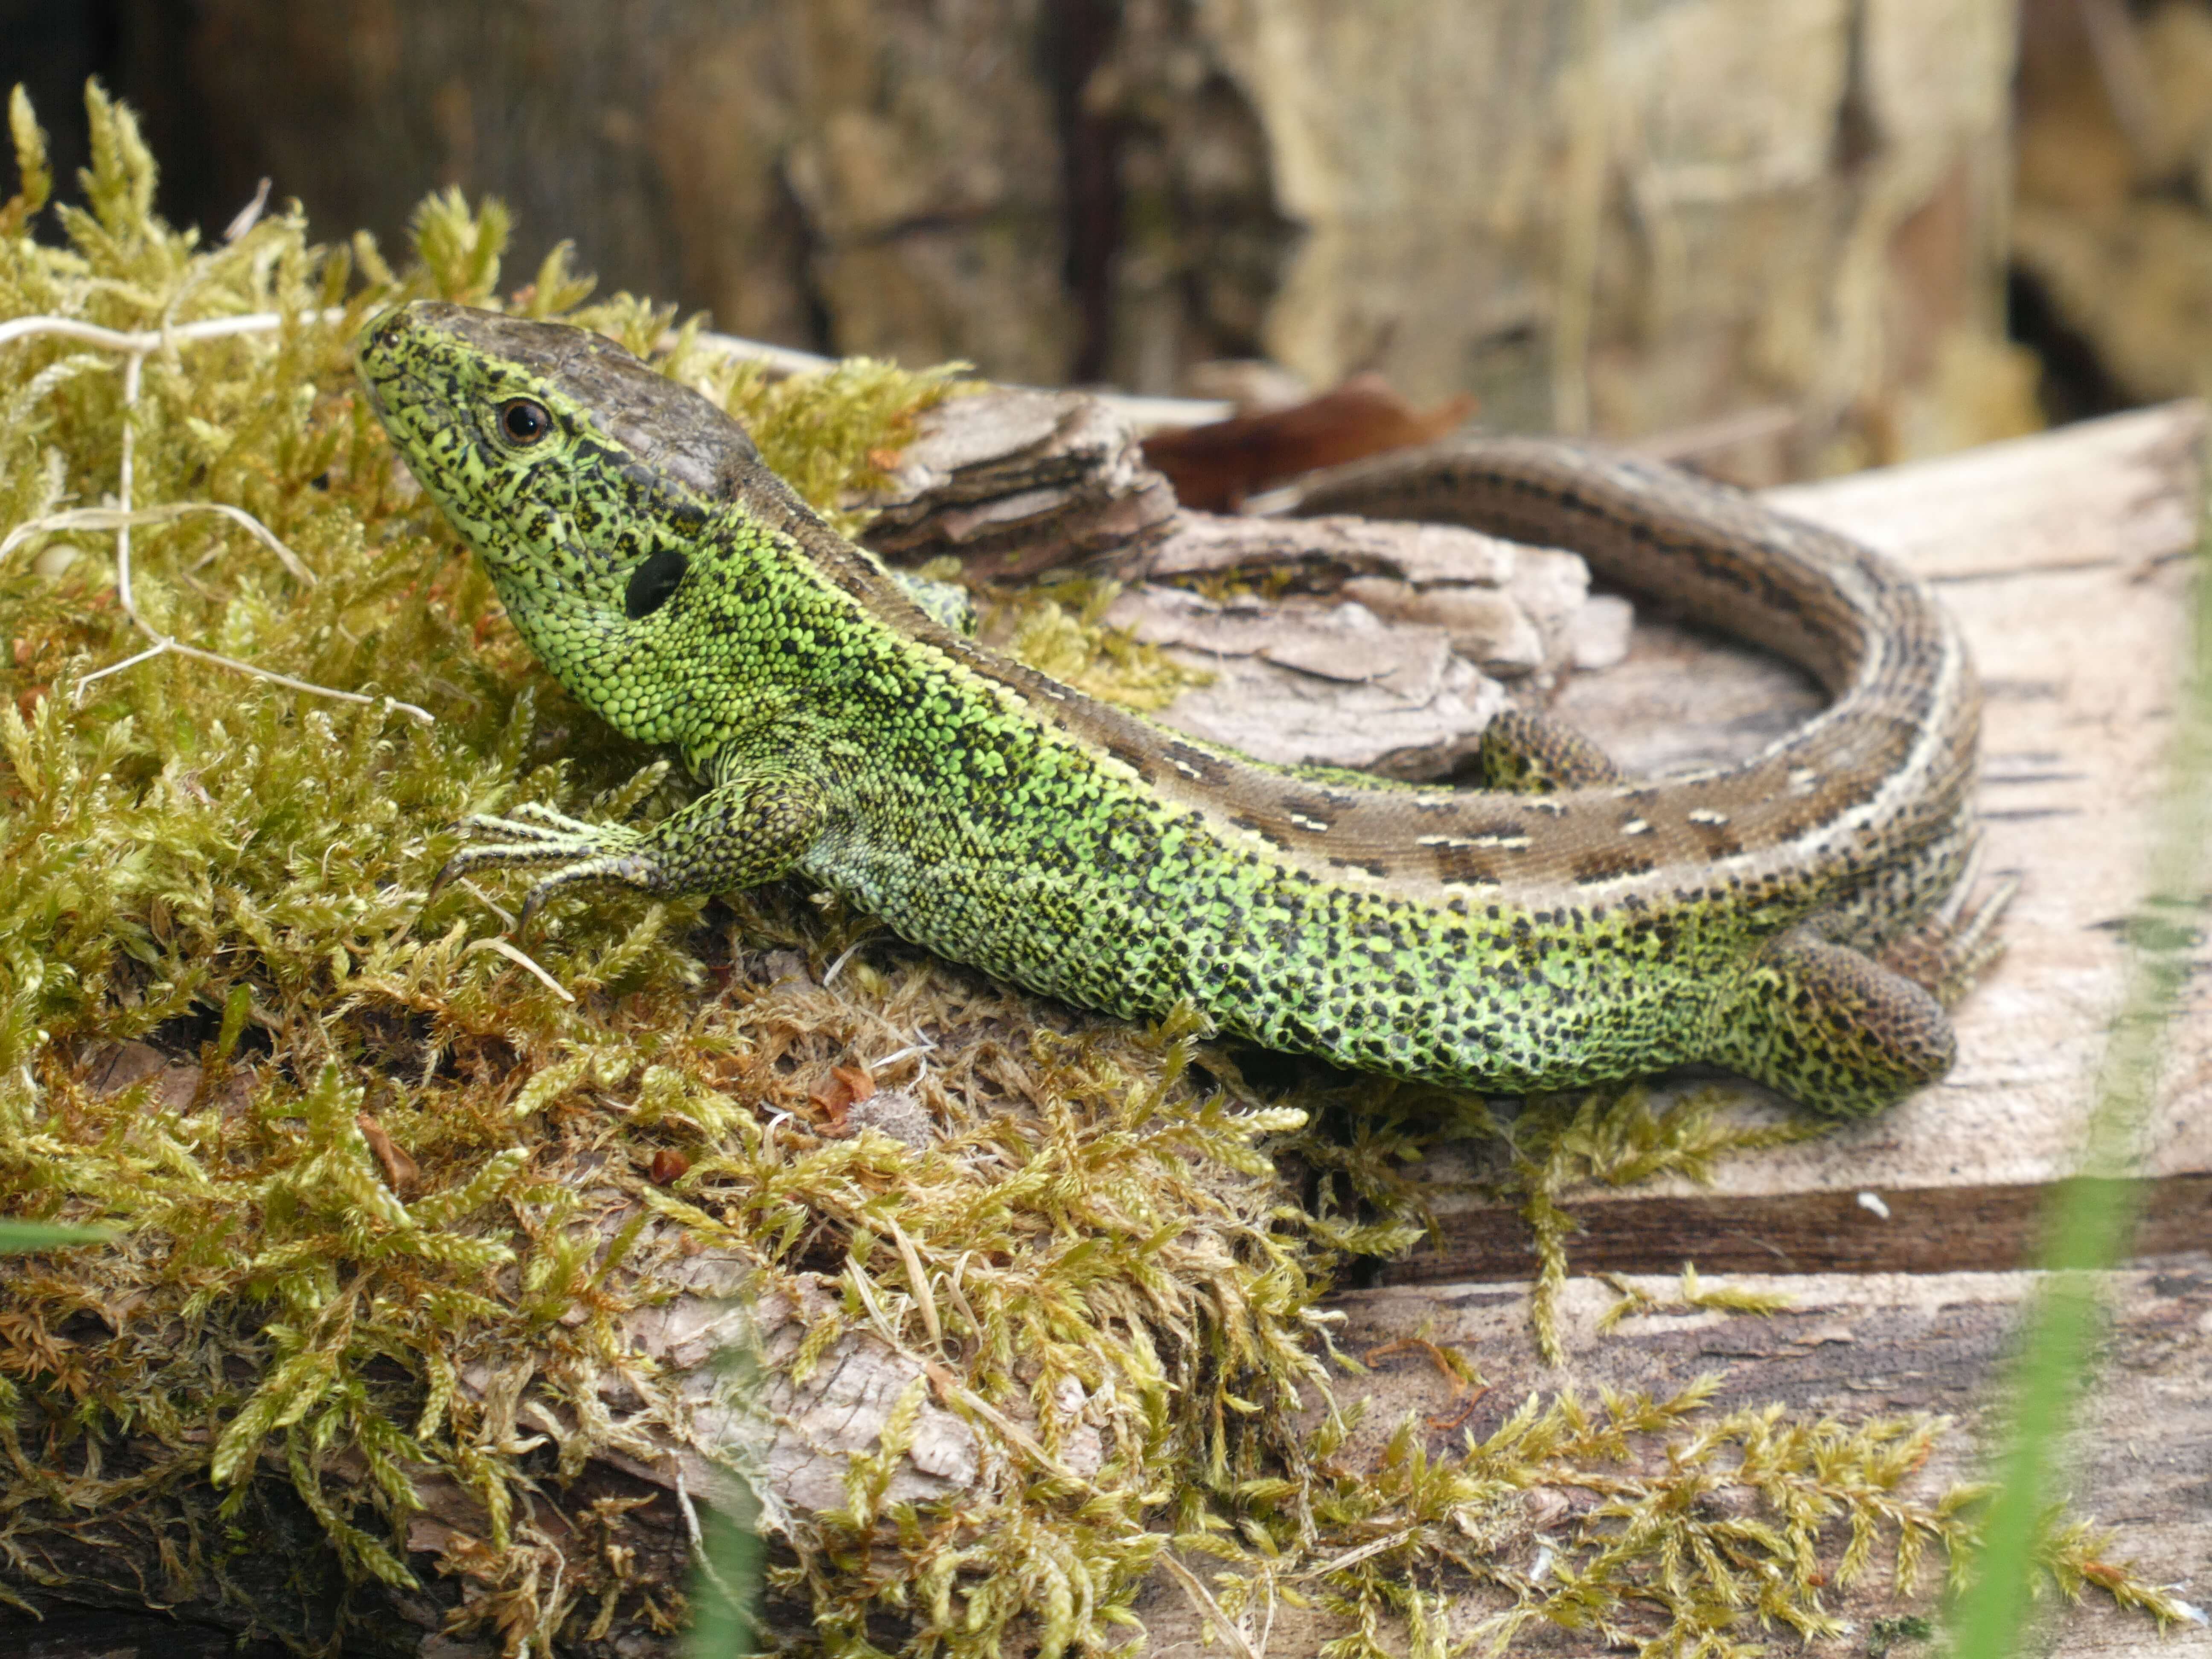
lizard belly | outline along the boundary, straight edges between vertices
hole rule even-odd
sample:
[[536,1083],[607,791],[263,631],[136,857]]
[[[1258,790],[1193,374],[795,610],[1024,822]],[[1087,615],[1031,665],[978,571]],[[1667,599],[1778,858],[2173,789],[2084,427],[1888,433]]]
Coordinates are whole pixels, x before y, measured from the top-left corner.
[[1145,824],[1145,808],[1135,803],[1073,846],[1065,829],[1052,845],[996,848],[948,823],[919,833],[913,815],[884,835],[852,824],[825,836],[804,865],[806,873],[876,914],[910,942],[1033,990],[1123,1018],[1159,1018],[1187,999],[1223,1031],[1354,1068],[1498,1092],[1571,1085],[1699,1059],[1705,1023],[1695,1012],[1711,1002],[1715,976],[1689,921],[1626,912],[1536,919],[1518,907],[1462,899],[1436,904],[1331,883],[1218,838],[1201,823]]

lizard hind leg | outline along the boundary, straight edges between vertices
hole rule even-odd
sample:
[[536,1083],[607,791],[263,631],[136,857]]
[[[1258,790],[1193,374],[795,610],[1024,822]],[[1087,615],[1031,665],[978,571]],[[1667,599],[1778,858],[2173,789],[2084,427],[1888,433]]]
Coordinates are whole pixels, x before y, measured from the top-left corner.
[[1955,1040],[1944,1009],[1929,990],[1856,949],[1830,942],[1802,925],[1763,941],[1717,1005],[1709,1058],[1789,1095],[1803,1107],[1824,1115],[1856,1117],[1875,1112],[1948,1072],[1955,1054]]
[[1498,713],[1484,730],[1476,758],[1476,771],[1484,787],[1521,793],[1546,793],[1624,781],[1619,768],[1595,741],[1573,726],[1533,712],[1510,706]]
[[1885,944],[1876,954],[1882,965],[1928,990],[1946,1009],[1955,1006],[2004,952],[1996,926],[2021,884],[2017,874],[2003,874],[1988,891],[1979,891],[1980,848],[1978,844],[1955,887],[1943,902],[1913,930]]
[[1953,824],[1907,854],[1886,862],[1831,901],[1808,925],[1831,942],[1856,947],[1888,969],[1927,989],[1946,1008],[1956,1005],[2003,952],[1998,926],[2021,882],[2008,873],[1984,888],[1981,877],[1985,845],[1980,826],[1962,811]]

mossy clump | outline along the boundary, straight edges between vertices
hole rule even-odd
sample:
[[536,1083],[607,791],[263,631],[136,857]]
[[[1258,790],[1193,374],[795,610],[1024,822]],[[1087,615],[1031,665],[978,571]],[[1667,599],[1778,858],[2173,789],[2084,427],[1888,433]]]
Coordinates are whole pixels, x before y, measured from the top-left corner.
[[1017,590],[990,589],[984,637],[1022,662],[1091,695],[1145,712],[1165,708],[1184,690],[1212,683],[1212,674],[1175,660],[1161,650],[1106,623],[1105,614],[1121,590],[1119,582],[1078,576],[1060,576]]
[[[1723,1455],[1782,1517],[1685,1568],[1673,1489],[1612,1468],[1607,1516],[1566,1545],[1555,1584],[1520,1586],[1515,1616],[1615,1632],[1659,1596],[1674,1646],[1759,1619],[1819,1625],[1813,1551],[1828,1519],[1952,1545],[1951,1511],[1901,1509],[1881,1477],[1923,1431],[1699,1419],[1703,1400],[1534,1406],[1459,1458],[1433,1460],[1409,1430],[1376,1473],[1339,1468],[1322,1294],[1343,1257],[1402,1249],[1419,1231],[1390,1212],[1395,1169],[1474,1108],[1304,1142],[1320,1195],[1302,1203],[1270,1156],[1324,1098],[1262,1099],[1182,1020],[1149,1032],[1042,1006],[916,954],[803,887],[664,904],[619,888],[557,898],[524,950],[504,938],[503,889],[466,883],[428,897],[459,817],[534,799],[586,814],[655,813],[679,798],[665,767],[586,714],[529,657],[483,576],[395,461],[351,374],[350,339],[381,307],[428,294],[602,328],[744,415],[769,459],[827,511],[883,465],[951,380],[870,363],[775,381],[641,300],[592,303],[564,247],[502,295],[503,212],[447,192],[422,204],[404,270],[366,238],[318,247],[290,210],[205,246],[151,216],[154,170],[130,116],[94,90],[85,207],[52,208],[59,246],[33,239],[49,192],[41,137],[19,91],[9,110],[21,185],[0,222],[0,1204],[11,1221],[100,1226],[110,1243],[15,1259],[0,1286],[0,1595],[100,1581],[81,1524],[161,1583],[147,1594],[283,1624],[267,1586],[327,1560],[330,1606],[281,1632],[301,1646],[379,1639],[349,1607],[442,1586],[447,1627],[520,1650],[681,1626],[683,1566],[646,1560],[622,1519],[642,1498],[592,1483],[592,1468],[712,1443],[677,1372],[634,1341],[637,1318],[682,1295],[702,1259],[734,1265],[750,1298],[807,1310],[794,1376],[856,1332],[924,1362],[872,1454],[852,1459],[844,1507],[794,1519],[777,1577],[830,1651],[866,1654],[893,1618],[907,1651],[976,1655],[1112,1647],[1142,1574],[1179,1551],[1226,1557],[1221,1594],[1313,1594],[1352,1619],[1345,1656],[1377,1652],[1385,1617],[1430,1644],[1448,1574],[1500,1583],[1480,1542],[1510,1492],[1621,1464],[1630,1433],[1669,1437],[1666,1480],[1692,1480]],[[1710,1152],[1713,1133],[1615,1104],[1513,1125],[1521,1190],[1550,1202],[1569,1170],[1612,1176]],[[891,1475],[927,1393],[963,1418],[988,1450],[977,1478],[940,1501],[895,1499]],[[1159,690],[1075,594],[1041,644],[1058,671],[1141,699]],[[896,1082],[930,1128],[908,1143],[851,1128],[856,1094]],[[118,589],[120,502],[132,508],[130,605]],[[1747,1552],[1797,1576],[1787,1590],[1735,1564]],[[1074,1470],[1066,1447],[1079,1416],[1099,1455]],[[204,653],[124,663],[162,639]]]

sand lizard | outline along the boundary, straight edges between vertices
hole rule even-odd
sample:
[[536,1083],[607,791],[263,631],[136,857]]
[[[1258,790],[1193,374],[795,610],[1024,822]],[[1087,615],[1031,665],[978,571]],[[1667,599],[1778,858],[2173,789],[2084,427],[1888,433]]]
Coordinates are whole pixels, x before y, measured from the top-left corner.
[[1980,701],[1959,631],[1923,584],[1861,545],[1667,468],[1542,440],[1464,439],[1346,468],[1304,486],[1301,509],[1447,520],[1583,554],[1597,574],[1775,651],[1811,672],[1833,699],[1823,714],[1747,762],[1650,782],[1619,779],[1594,749],[1527,716],[1503,721],[1486,742],[1496,777],[1527,773],[1526,787],[1452,791],[1266,766],[1102,703],[982,647],[918,606],[908,585],[829,527],[763,465],[744,430],[714,404],[591,333],[423,301],[373,320],[358,344],[359,371],[399,453],[483,562],[514,624],[561,682],[624,735],[674,747],[706,788],[652,828],[587,823],[533,804],[467,823],[477,836],[447,868],[550,864],[524,914],[568,884],[611,879],[663,894],[730,891],[794,873],[842,895],[921,946],[1038,992],[1125,1018],[1157,1017],[1188,999],[1222,1031],[1361,1069],[1500,1093],[1577,1086],[1701,1060],[1734,1068],[1826,1114],[1869,1112],[1946,1072],[1954,1042],[1944,1009],[1990,954],[1990,905],[1962,917]]

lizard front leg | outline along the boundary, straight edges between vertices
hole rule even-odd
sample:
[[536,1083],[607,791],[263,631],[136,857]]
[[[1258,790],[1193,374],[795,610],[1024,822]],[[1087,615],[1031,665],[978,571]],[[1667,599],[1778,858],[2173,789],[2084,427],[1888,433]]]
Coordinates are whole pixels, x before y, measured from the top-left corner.
[[826,800],[818,780],[794,768],[771,765],[732,775],[651,829],[587,823],[535,803],[520,805],[507,816],[475,816],[461,821],[462,830],[492,839],[461,849],[449,860],[433,883],[433,894],[461,874],[490,866],[557,866],[530,890],[515,929],[523,933],[550,896],[568,885],[599,881],[620,882],[656,895],[708,894],[753,886],[786,875],[811,847],[826,817]]

